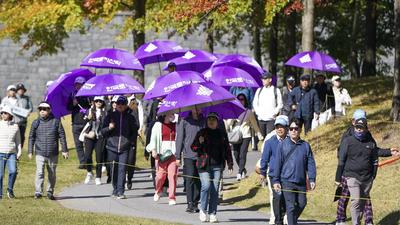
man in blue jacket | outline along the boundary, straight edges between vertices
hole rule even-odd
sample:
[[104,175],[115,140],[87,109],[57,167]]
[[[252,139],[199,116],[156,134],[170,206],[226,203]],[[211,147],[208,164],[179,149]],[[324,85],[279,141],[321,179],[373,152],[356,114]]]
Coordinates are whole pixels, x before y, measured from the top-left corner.
[[300,138],[301,126],[301,121],[295,118],[291,120],[289,127],[289,138],[286,138],[283,142],[278,145],[275,163],[272,180],[275,192],[279,192],[283,189],[283,193],[285,201],[288,225],[296,225],[299,218],[307,203],[306,194],[307,174],[311,190],[315,190],[316,170],[316,166],[310,144]]
[[266,177],[267,172],[267,168],[269,168],[269,177],[268,181],[271,187],[270,192],[270,196],[272,207],[271,215],[270,220],[270,224],[281,225],[283,224],[283,216],[285,204],[284,203],[284,199],[281,192],[277,192],[272,190],[273,189],[271,181],[274,171],[274,167],[277,153],[278,144],[282,142],[287,138],[288,126],[289,124],[288,117],[284,115],[279,115],[276,119],[274,124],[275,126],[276,135],[273,136],[265,142],[261,160],[260,163],[260,177],[263,182]]
[[312,121],[314,117],[314,114],[316,114],[316,120],[320,119],[319,118],[320,110],[320,102],[317,91],[310,87],[310,83],[311,75],[305,74],[300,77],[300,86],[294,88],[292,92],[289,93],[288,102],[288,106],[289,104],[294,112],[295,110],[294,117],[300,119],[304,127],[304,131],[306,135],[311,129]]

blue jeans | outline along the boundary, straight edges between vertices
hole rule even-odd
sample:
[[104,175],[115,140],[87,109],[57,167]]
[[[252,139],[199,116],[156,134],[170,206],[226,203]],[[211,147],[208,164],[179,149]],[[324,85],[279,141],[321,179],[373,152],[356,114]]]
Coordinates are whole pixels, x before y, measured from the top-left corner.
[[13,192],[14,183],[15,183],[17,175],[17,164],[16,153],[12,153],[8,154],[4,153],[0,153],[0,197],[2,197],[3,191],[3,179],[5,171],[5,167],[7,166],[9,175],[8,182],[8,186],[7,191],[9,192]]
[[215,215],[217,211],[218,201],[218,197],[219,183],[221,175],[221,170],[222,170],[220,166],[210,166],[210,167],[207,171],[203,172],[203,171],[199,172],[200,179],[201,183],[201,193],[200,191],[201,210],[203,210],[203,212],[207,212],[207,206],[208,208],[208,212],[209,214],[213,214]]
[[282,188],[285,190],[290,190],[294,192],[287,191],[283,191],[286,207],[286,212],[288,221],[288,225],[297,225],[298,218],[299,218],[307,203],[306,194],[305,195],[306,189],[306,185],[299,185],[295,183],[289,182],[282,182]]

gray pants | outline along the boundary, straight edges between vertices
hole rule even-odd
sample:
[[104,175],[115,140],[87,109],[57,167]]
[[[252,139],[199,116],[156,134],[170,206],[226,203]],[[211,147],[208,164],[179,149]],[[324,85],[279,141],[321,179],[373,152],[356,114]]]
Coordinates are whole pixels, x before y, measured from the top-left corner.
[[362,182],[358,180],[355,178],[348,177],[347,179],[346,177],[348,187],[350,192],[351,200],[351,209],[350,209],[352,220],[352,224],[355,225],[360,225],[364,210],[366,199],[364,198],[369,198],[370,196],[369,194],[372,187],[373,181],[373,179],[366,181]]
[[48,174],[48,183],[47,192],[53,194],[56,181],[56,168],[58,161],[58,155],[51,156],[49,157],[45,157],[40,155],[36,155],[36,176],[35,193],[42,194],[43,190],[44,178],[44,172],[45,174],[44,167],[46,166]]

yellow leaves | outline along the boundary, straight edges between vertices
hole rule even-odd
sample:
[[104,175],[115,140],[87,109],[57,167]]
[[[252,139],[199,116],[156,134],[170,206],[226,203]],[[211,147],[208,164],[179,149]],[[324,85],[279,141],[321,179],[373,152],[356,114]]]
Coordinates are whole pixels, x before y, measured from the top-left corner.
[[268,25],[272,23],[272,21],[276,14],[280,13],[283,8],[291,1],[289,0],[266,0],[265,7],[265,24]]

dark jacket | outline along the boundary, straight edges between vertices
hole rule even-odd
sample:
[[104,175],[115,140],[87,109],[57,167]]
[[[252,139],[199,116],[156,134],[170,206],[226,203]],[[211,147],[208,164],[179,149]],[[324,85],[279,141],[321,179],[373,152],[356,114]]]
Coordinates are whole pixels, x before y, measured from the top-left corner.
[[269,166],[269,176],[273,177],[274,171],[276,158],[278,153],[277,150],[278,146],[280,142],[277,135],[274,135],[269,139],[265,142],[260,163],[260,167],[261,173],[262,175],[266,176],[267,169]]
[[197,154],[191,150],[191,146],[197,134],[201,129],[205,127],[206,123],[206,119],[202,116],[200,116],[198,120],[192,119],[194,118],[190,115],[187,117],[179,120],[177,127],[176,134],[176,151],[175,155],[177,160],[181,160],[181,155],[183,152],[183,158],[191,159],[195,160],[197,158]]
[[[88,116],[91,110],[92,115],[94,115],[96,114],[96,109],[91,107],[86,113],[84,117],[85,122],[90,124],[90,129],[88,130],[92,130],[93,126],[95,126],[97,118],[94,116],[90,119],[89,120]],[[100,137],[97,138],[101,138],[101,133],[102,127],[103,129],[105,119],[107,115],[107,111],[104,109],[103,109],[100,114],[98,129],[95,131],[98,136],[100,136]]]
[[[316,166],[312,151],[310,145],[305,140],[300,140],[295,144],[290,138],[286,138],[285,140],[278,145],[274,171],[272,178],[272,183],[290,182],[305,186],[306,184],[307,175],[310,182],[315,182],[316,178]],[[294,152],[288,157],[288,155],[292,148],[295,148]]]
[[289,93],[288,102],[288,106],[289,104],[291,108],[293,105],[297,105],[297,108],[295,112],[295,117],[298,118],[312,119],[314,117],[314,113],[320,114],[320,102],[318,96],[318,95],[315,89],[311,89],[309,88],[305,90],[300,87],[295,87],[292,92]]
[[336,177],[335,181],[340,182],[342,176],[347,177],[351,177],[355,178],[360,181],[367,181],[374,178],[376,175],[378,163],[378,159],[379,155],[386,156],[390,151],[389,149],[381,149],[377,146],[376,142],[370,133],[368,132],[365,138],[362,142],[353,136],[355,135],[346,136],[343,140],[340,146],[339,153],[339,160],[338,167],[336,173]]
[[[205,167],[201,168],[199,164],[201,160],[197,160],[197,165],[199,172],[203,171],[207,171],[212,166],[220,166],[224,168],[226,164],[230,170],[233,166],[232,152],[228,140],[222,130],[218,129],[212,130],[209,128],[203,128],[197,133],[195,138],[191,146],[191,148],[198,158],[206,158]],[[204,142],[200,144],[199,139],[200,135],[204,137]]]
[[334,95],[333,91],[332,86],[325,83],[320,84],[316,83],[315,83],[313,87],[317,92],[318,93],[318,97],[320,101],[320,111],[323,112],[327,110],[327,109],[331,109],[333,114],[334,112],[335,114],[334,106],[335,108],[335,102]]
[[[106,150],[117,152],[128,151],[134,146],[135,146],[134,142],[137,137],[139,127],[136,123],[136,119],[130,114],[129,109],[121,113],[117,111],[109,113],[106,117],[102,128],[101,133],[104,138],[107,138],[106,143]],[[112,122],[116,123],[114,129],[110,130],[108,125]]]
[[35,149],[35,154],[47,157],[53,156],[59,154],[59,138],[61,143],[62,152],[68,152],[65,133],[60,119],[55,118],[51,113],[50,116],[46,118],[41,117],[33,121],[32,124],[29,136],[28,153],[32,154]]
[[[25,109],[28,110],[29,110],[30,114],[33,110],[33,107],[32,102],[29,96],[25,95],[21,96],[17,94],[17,98],[20,106]],[[21,117],[20,116],[20,120],[18,124],[18,125],[22,126],[26,126],[27,124],[27,118]]]
[[[75,93],[70,95],[68,101],[67,105],[67,109],[71,111],[72,115],[71,116],[71,120],[73,125],[81,125],[83,126],[86,122],[84,119],[85,113],[80,112],[81,108],[78,106],[80,106],[84,109],[89,109],[90,107],[90,99],[87,97],[77,97],[75,96],[76,92]],[[73,99],[76,98],[78,102],[78,105],[73,106]]]

